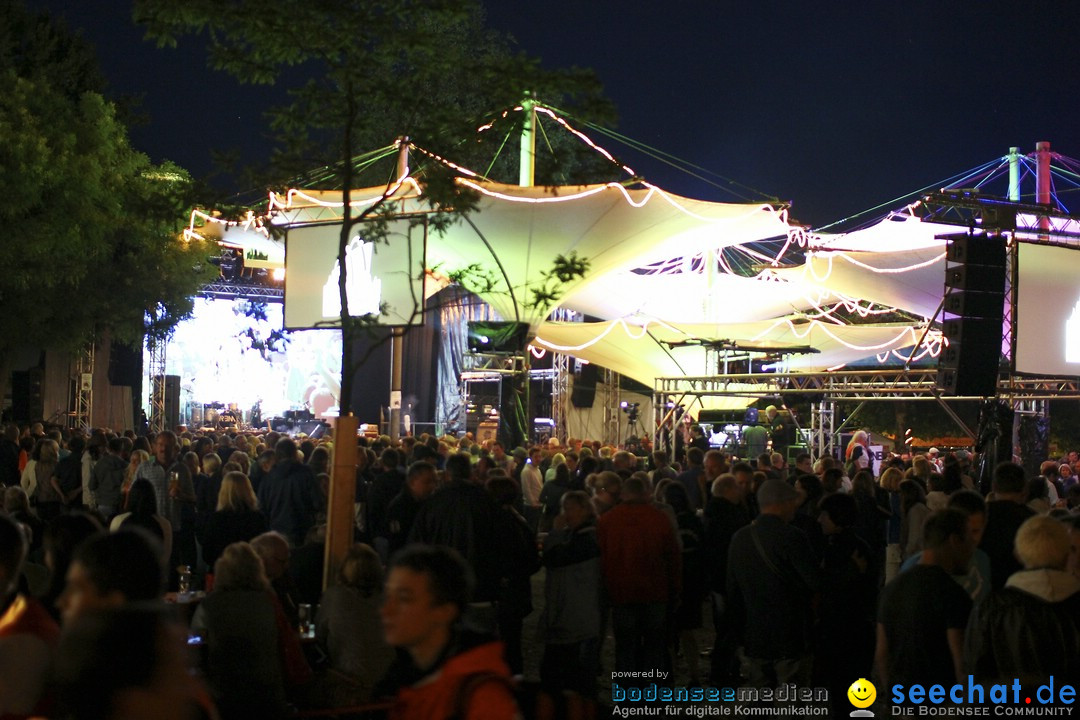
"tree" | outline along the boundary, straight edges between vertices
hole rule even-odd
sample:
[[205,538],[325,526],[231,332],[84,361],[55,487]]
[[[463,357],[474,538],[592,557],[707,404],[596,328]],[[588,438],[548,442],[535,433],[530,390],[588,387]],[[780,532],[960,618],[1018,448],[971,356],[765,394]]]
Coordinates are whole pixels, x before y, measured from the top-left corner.
[[142,336],[146,311],[156,307],[162,331],[191,311],[190,297],[207,279],[206,247],[203,243],[185,244],[179,240],[187,205],[193,197],[191,180],[180,168],[167,164],[157,167],[130,146],[115,109],[98,91],[103,86],[87,47],[46,16],[29,14],[15,3],[6,2],[4,30],[0,31],[0,76],[6,88],[0,99],[0,189],[6,201],[0,209],[0,218],[9,233],[0,288],[0,393],[6,392],[14,351],[25,346],[72,350],[85,344],[98,331],[106,331],[129,343]]
[[[374,319],[350,314],[347,295],[346,248],[362,223],[365,240],[385,239],[385,197],[355,214],[349,203],[360,178],[353,161],[361,151],[386,145],[395,138],[408,137],[429,150],[470,164],[482,150],[475,140],[477,121],[492,109],[513,106],[527,89],[552,97],[597,98],[598,85],[592,75],[581,71],[543,73],[535,60],[509,51],[507,41],[484,27],[482,7],[473,0],[283,0],[268,11],[267,5],[249,0],[136,0],[136,19],[147,25],[149,37],[164,45],[174,45],[182,34],[205,35],[212,65],[244,83],[279,84],[287,88],[291,102],[270,112],[270,127],[276,142],[272,173],[278,183],[319,167],[323,189],[339,189],[343,206],[338,251],[343,358],[340,411],[350,413],[353,378],[359,364],[354,356],[354,343]],[[426,219],[436,232],[474,208],[475,199],[452,181],[452,170],[433,162],[421,173],[425,200],[433,212]]]

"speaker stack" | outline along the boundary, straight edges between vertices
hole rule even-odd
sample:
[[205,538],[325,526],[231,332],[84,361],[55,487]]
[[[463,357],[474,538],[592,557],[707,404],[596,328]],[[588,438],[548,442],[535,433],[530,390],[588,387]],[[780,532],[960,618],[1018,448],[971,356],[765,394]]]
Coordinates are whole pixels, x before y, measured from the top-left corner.
[[1002,347],[1007,249],[1005,236],[999,234],[989,235],[960,234],[943,236],[947,241],[942,330],[946,344],[939,357],[938,388],[947,395],[990,397],[996,394]]

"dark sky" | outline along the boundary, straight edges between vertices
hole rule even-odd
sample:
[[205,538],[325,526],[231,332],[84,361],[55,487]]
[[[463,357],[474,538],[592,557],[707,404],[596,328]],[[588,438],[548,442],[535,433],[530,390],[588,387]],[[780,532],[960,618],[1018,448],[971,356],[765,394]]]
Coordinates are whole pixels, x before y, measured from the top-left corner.
[[[1080,114],[1080,3],[985,0],[981,2],[723,2],[719,0],[672,0],[668,2],[488,0],[489,24],[513,35],[519,47],[553,67],[576,65],[595,69],[618,108],[621,133],[723,175],[793,202],[793,216],[818,226],[877,205],[1003,155],[1012,144],[1030,153],[1036,141],[1047,140],[1063,155],[1080,156],[1076,131]],[[28,0],[30,6],[60,13],[98,47],[104,71],[115,93],[142,94],[149,123],[132,131],[133,142],[156,160],[167,157],[199,175],[211,169],[211,149],[237,149],[247,158],[264,151],[261,111],[271,91],[236,86],[229,77],[208,71],[198,41],[188,41],[178,50],[160,50],[143,40],[123,0]],[[704,199],[733,200],[715,187],[609,142],[602,142],[653,183],[679,193]]]

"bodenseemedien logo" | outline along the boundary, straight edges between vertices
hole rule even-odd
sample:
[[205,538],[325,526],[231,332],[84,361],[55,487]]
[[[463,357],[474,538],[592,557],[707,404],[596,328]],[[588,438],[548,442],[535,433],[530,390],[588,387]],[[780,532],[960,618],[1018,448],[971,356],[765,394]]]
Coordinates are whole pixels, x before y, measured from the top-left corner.
[[850,713],[850,717],[876,717],[872,711],[865,709],[872,705],[876,699],[876,689],[874,685],[864,678],[860,678],[853,683],[849,688],[847,694],[849,701],[856,709]]

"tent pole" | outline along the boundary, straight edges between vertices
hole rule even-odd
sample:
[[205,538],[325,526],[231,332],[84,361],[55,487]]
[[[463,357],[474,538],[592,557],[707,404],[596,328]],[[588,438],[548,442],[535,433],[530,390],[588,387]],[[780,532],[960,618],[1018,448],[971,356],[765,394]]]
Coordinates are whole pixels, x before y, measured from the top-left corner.
[[1009,184],[1008,197],[1011,202],[1020,202],[1020,175],[1019,160],[1020,156],[1018,147],[1010,147],[1008,155],[1009,169]]
[[[403,345],[404,328],[400,327],[392,327],[391,364],[390,421],[389,435],[393,444],[399,441],[401,421]],[[397,168],[397,180],[400,181],[409,175],[409,143],[407,137],[399,138]]]
[[535,108],[536,102],[527,91],[522,102],[523,122],[520,143],[519,184],[522,187],[532,187],[535,181],[536,115]]

